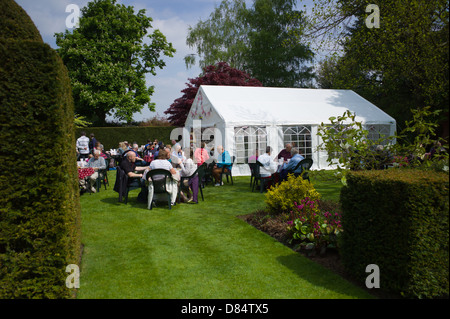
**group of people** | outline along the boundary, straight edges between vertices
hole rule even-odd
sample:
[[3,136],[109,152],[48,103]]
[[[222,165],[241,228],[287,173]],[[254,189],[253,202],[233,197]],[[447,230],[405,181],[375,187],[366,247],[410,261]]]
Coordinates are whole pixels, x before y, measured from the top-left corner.
[[97,180],[102,171],[107,168],[106,159],[110,159],[110,155],[104,152],[103,146],[100,142],[96,140],[94,135],[95,134],[91,133],[89,138],[87,137],[85,132],[81,132],[81,136],[77,139],[76,144],[77,160],[83,161],[87,161],[86,167],[93,169],[94,173],[89,176],[85,179],[85,178],[80,179],[79,182],[81,192],[89,191],[95,194]]
[[[185,154],[181,145],[173,139],[170,144],[164,145],[162,141],[148,139],[146,144],[141,147],[135,142],[130,144],[126,141],[120,142],[117,151],[119,159],[118,164],[127,175],[131,186],[137,186],[142,188],[138,199],[144,201],[148,199],[147,191],[149,183],[147,172],[156,169],[163,169],[169,171],[175,184],[169,188],[173,191],[172,202],[176,201],[179,186],[185,190],[180,192],[182,200],[186,202],[198,202],[197,193],[199,179],[194,177],[184,181],[184,185],[180,185],[180,177],[188,177],[193,175],[199,166],[206,162],[210,162],[214,149],[208,149],[203,141],[200,146],[194,150],[190,148],[189,154]],[[293,172],[299,162],[304,159],[297,148],[288,143],[285,147],[276,157],[272,157],[272,150],[270,146],[266,148],[265,153],[261,155],[256,154],[249,158],[249,162],[258,160],[262,165],[260,169],[261,178],[274,176],[276,181],[280,181],[286,179],[289,172]],[[88,179],[87,184],[81,180],[82,187],[95,193],[95,187],[99,172],[107,167],[105,160],[110,158],[110,154],[104,152],[102,144],[96,140],[94,134],[90,134],[89,139],[83,131],[76,143],[78,158],[88,160],[87,167],[93,168],[95,172]],[[215,148],[218,155],[211,170],[211,174],[214,179],[215,186],[222,186],[221,175],[225,173],[230,173],[233,165],[229,152],[220,145]],[[294,173],[302,173],[300,168]]]
[[[170,194],[172,204],[176,202],[179,186],[183,189],[180,193],[181,199],[185,202],[198,202],[197,194],[200,181],[198,175],[193,176],[198,167],[210,159],[210,151],[206,149],[206,144],[202,143],[200,147],[195,149],[195,152],[191,147],[189,154],[185,154],[180,144],[173,140],[171,145],[165,145],[156,141],[148,143],[144,149],[144,153],[154,151],[152,160],[148,162],[138,157],[139,155],[132,149],[126,150],[122,153],[124,157],[120,163],[120,167],[128,177],[130,186],[140,187],[141,191],[138,196],[138,200],[154,205],[153,196],[152,180],[148,178],[147,173],[156,169],[161,169],[170,172],[172,178],[165,187]],[[218,186],[224,185],[220,181],[220,176],[223,172],[227,173],[231,170],[232,164],[231,158],[228,152],[224,150],[223,146],[218,145],[217,149],[219,156],[212,170],[212,174],[216,182],[215,185]],[[183,185],[180,184],[181,177],[192,177],[188,179],[183,179]],[[137,164],[141,161],[140,165]]]
[[260,174],[261,178],[275,177],[274,178],[275,183],[282,182],[280,181],[286,180],[289,173],[301,174],[302,170],[302,166],[296,169],[297,166],[304,158],[299,149],[294,147],[289,143],[287,143],[284,149],[279,152],[277,156],[272,157],[272,148],[269,146],[267,146],[264,154],[258,156],[258,153],[254,155],[249,158],[249,163],[257,161],[262,165],[260,168]]

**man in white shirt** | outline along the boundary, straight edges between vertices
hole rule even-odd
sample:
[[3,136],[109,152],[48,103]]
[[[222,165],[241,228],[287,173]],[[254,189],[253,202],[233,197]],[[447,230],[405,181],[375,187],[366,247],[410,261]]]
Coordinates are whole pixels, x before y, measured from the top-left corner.
[[88,158],[89,156],[89,138],[87,137],[85,131],[81,132],[81,137],[78,138],[76,142],[77,152],[78,150],[79,155],[79,159],[84,158]]
[[278,165],[276,161],[272,158],[271,157],[271,147],[267,145],[266,149],[266,153],[263,153],[265,154],[259,156],[257,160],[259,162],[264,166],[260,168],[260,173],[261,177],[269,177],[274,173],[277,171]]

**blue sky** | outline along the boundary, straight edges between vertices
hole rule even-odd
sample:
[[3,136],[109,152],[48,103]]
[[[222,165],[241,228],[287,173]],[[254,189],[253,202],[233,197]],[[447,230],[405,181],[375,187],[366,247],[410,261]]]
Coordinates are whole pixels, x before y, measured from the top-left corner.
[[[193,26],[201,19],[207,19],[216,6],[220,4],[221,0],[118,0],[118,2],[127,6],[133,6],[135,10],[145,9],[148,16],[153,19],[153,29],[159,29],[173,45],[177,51],[173,58],[165,57],[166,67],[161,70],[157,70],[157,76],[147,76],[147,84],[155,86],[155,92],[151,99],[156,105],[156,112],[150,112],[146,106],[141,112],[134,115],[134,120],[138,121],[151,118],[157,114],[163,117],[163,113],[175,100],[182,95],[181,90],[185,88],[189,78],[196,78],[201,72],[200,67],[185,68],[184,57],[188,54],[195,53],[194,49],[190,49],[186,44],[188,26]],[[66,31],[66,18],[71,14],[65,10],[69,4],[74,4],[82,8],[90,1],[87,0],[15,0],[19,5],[27,12],[39,30],[45,42],[53,48],[57,48],[55,41],[54,33]],[[253,1],[249,0],[247,2],[250,6]]]

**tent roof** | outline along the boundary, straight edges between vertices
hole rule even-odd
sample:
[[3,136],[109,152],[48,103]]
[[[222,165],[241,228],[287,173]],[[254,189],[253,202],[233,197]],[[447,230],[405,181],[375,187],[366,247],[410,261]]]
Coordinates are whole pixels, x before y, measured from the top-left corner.
[[[351,90],[284,88],[262,87],[227,86],[210,86],[204,85],[200,87],[191,109],[197,108],[201,102],[203,108],[211,110],[211,113],[218,113],[214,117],[216,122],[220,119],[228,125],[272,125],[317,124],[328,122],[329,117],[342,115],[348,110],[356,114],[356,120],[368,124],[394,124],[395,120],[380,109]],[[186,122],[193,120],[191,111]]]

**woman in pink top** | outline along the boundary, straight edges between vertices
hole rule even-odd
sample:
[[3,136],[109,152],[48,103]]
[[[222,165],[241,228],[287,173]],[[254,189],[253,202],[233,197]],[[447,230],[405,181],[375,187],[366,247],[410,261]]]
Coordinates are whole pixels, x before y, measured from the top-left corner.
[[202,165],[204,162],[208,160],[210,156],[209,156],[208,152],[205,148],[206,145],[205,142],[201,142],[201,147],[196,149],[194,155],[195,160],[198,166]]

